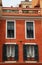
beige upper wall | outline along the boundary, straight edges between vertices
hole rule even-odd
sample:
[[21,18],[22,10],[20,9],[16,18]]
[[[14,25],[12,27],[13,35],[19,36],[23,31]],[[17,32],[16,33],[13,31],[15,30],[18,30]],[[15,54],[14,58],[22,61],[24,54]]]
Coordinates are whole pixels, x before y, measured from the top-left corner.
[[22,1],[21,3],[23,8],[26,8],[26,6],[30,6],[30,8],[34,8],[34,6],[35,6],[39,3],[40,4],[40,8],[42,8],[42,0],[33,0],[30,2]]
[[37,3],[38,5],[38,1],[39,1],[40,7],[41,9],[42,7],[42,0],[36,0],[32,0],[32,7],[34,7]]
[[42,15],[42,0],[40,0],[40,3],[41,13]]
[[33,0],[29,2],[23,1],[21,3],[23,8],[26,8],[26,6],[30,6],[30,8],[34,8],[34,5],[35,7],[38,3],[38,0]]
[[38,2],[38,0],[32,0],[32,5],[33,9],[35,5],[36,6]]
[[28,7],[32,8],[32,2],[30,2],[22,1],[21,3],[23,8],[26,8],[26,6],[30,6]]
[[42,0],[40,0],[40,8],[42,8]]

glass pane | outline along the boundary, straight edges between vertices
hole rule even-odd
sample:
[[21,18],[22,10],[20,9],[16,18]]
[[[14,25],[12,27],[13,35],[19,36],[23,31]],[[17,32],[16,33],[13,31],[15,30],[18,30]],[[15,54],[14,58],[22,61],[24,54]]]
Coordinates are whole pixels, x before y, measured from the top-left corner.
[[11,47],[11,51],[12,55],[10,56],[15,57],[15,46],[13,44]]
[[14,38],[14,22],[7,22],[7,37],[12,38]]
[[27,22],[26,25],[27,34],[27,38],[33,38],[33,22]]
[[7,22],[7,29],[10,30],[14,30],[14,22]]
[[12,38],[14,38],[14,30],[8,30],[7,33],[7,37]]
[[30,57],[30,51],[29,53],[30,50],[28,45],[27,50],[27,57]]
[[27,49],[27,57],[35,57],[35,55],[34,51],[35,53],[34,46],[30,45],[32,46],[28,46]]
[[31,53],[32,57],[35,57],[35,53],[34,55],[35,49],[34,51],[34,46],[31,46]]
[[10,57],[10,45],[7,45],[7,57]]
[[7,45],[7,57],[15,57],[15,46],[13,45]]

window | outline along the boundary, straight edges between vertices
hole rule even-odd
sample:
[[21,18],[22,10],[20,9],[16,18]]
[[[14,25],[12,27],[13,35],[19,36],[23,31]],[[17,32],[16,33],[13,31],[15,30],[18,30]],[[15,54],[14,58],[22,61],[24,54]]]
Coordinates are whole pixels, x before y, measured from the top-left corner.
[[15,57],[15,46],[13,45],[7,45],[7,57]]
[[34,22],[26,22],[26,32],[25,32],[27,40],[28,39],[34,39],[35,37],[34,33],[35,35],[35,27]]
[[38,45],[32,45],[26,44],[28,45],[23,45],[23,57],[24,61],[38,61],[39,60],[38,53]]
[[34,57],[35,55],[35,54],[34,51],[35,53],[34,46],[31,45],[30,47],[29,44],[27,48],[26,46],[27,50],[27,57]]
[[4,44],[3,47],[3,61],[18,61],[18,45],[14,44]]
[[16,34],[15,27],[16,29],[15,24],[15,22],[10,20],[9,19],[6,23],[6,29],[7,27],[6,31],[7,29],[6,34],[7,32],[6,37],[7,38],[15,38],[15,32]]

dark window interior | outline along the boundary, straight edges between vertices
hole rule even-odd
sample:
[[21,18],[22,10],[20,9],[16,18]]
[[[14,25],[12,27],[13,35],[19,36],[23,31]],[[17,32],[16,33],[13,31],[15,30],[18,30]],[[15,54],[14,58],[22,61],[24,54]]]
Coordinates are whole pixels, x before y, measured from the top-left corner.
[[33,22],[27,22],[26,25],[27,37],[28,38],[34,38],[33,27]]
[[[9,53],[9,57],[7,56],[7,46],[10,46],[10,44],[6,44],[6,45],[5,44],[3,45],[3,52],[2,55],[3,56],[2,59],[3,59],[3,61],[18,61],[18,45],[13,45],[12,43],[11,48],[12,51],[11,51],[11,54]],[[15,47],[15,49],[14,48],[12,49],[13,46]],[[11,54],[16,54],[12,56]],[[14,50],[16,51],[13,53]],[[8,52],[10,52],[10,51],[8,51]],[[8,49],[8,50],[10,50]]]
[[10,38],[14,38],[14,22],[7,22],[7,37]]
[[[35,53],[33,54],[35,54],[33,58],[31,55],[28,57],[27,56],[27,50],[30,45],[23,45],[23,57],[24,61],[39,61],[39,57],[38,50],[38,45],[33,45],[31,47],[33,46],[34,48]],[[28,52],[29,54],[29,51]],[[32,52],[31,53],[32,55]]]

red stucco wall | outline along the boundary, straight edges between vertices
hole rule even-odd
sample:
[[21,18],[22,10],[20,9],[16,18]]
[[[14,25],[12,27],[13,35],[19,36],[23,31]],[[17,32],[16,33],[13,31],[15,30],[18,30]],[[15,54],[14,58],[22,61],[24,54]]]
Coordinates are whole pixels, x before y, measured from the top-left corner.
[[[4,43],[9,42],[14,42],[18,44],[19,46],[19,61],[17,62],[23,62],[23,47],[22,49],[23,45],[23,44],[28,43],[37,43],[39,48],[39,62],[42,62],[42,25],[40,20],[34,20],[35,22],[35,39],[31,40],[26,40],[25,37],[25,20],[16,20],[16,39],[6,39],[6,20],[4,19],[2,20],[0,20],[0,62],[2,62],[2,47]],[[23,42],[18,42],[21,40]]]

